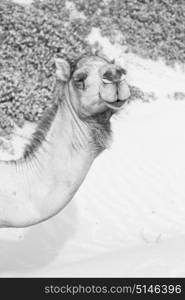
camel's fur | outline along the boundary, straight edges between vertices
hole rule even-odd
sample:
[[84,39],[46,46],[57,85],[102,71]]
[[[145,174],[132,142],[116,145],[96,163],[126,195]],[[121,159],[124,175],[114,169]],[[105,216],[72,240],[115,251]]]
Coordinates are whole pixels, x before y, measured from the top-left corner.
[[[35,224],[47,219],[61,210],[71,199],[83,181],[93,161],[99,152],[106,148],[110,135],[110,120],[113,110],[107,107],[99,98],[98,92],[101,87],[99,68],[108,63],[102,59],[94,58],[94,64],[91,57],[89,60],[82,60],[77,64],[77,68],[72,75],[68,63],[60,59],[56,60],[56,67],[57,83],[55,93],[55,100],[52,108],[48,109],[45,116],[38,125],[29,145],[25,149],[23,157],[17,161],[3,162],[0,163],[0,227],[23,227]],[[75,77],[84,68],[89,72],[87,79],[85,90],[78,90],[75,86]],[[113,97],[115,93],[115,87],[108,86],[111,94],[109,100],[114,101]],[[105,91],[100,92],[105,95]]]

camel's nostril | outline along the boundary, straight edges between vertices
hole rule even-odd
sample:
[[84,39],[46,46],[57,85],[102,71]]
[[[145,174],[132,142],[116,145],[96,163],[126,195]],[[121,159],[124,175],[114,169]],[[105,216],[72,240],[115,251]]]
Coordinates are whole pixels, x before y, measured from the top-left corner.
[[109,81],[114,81],[114,77],[113,73],[109,70],[110,71],[106,71],[103,75],[103,79],[105,79]]
[[126,74],[126,71],[124,69],[120,68],[112,70],[107,70],[103,75],[103,79],[107,80],[108,81],[113,83],[117,83],[120,82],[123,74]]

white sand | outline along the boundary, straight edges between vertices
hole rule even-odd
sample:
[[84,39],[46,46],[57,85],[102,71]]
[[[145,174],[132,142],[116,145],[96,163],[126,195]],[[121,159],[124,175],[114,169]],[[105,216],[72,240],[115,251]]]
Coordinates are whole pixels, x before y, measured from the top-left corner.
[[185,101],[174,101],[173,92],[185,92],[185,73],[179,68],[173,70],[161,62],[154,62],[142,59],[132,54],[124,54],[120,47],[111,46],[107,40],[100,38],[98,32],[94,31],[90,38],[92,43],[98,39],[101,43],[107,55],[115,57],[128,69],[128,81],[148,92],[153,91],[157,97],[156,101],[149,103],[136,102],[128,105],[113,121],[113,134],[114,138],[111,148],[97,158],[83,184],[71,202],[60,214],[46,222],[26,229],[0,229],[0,276],[69,276],[120,276],[124,277],[131,276],[185,276],[185,130]]

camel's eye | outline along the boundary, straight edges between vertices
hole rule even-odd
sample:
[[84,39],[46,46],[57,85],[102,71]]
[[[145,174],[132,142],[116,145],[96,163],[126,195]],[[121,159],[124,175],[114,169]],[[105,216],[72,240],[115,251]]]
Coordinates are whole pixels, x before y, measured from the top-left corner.
[[84,90],[85,88],[85,80],[87,77],[87,73],[79,73],[74,75],[74,79],[72,80],[74,80],[74,84],[76,88]]

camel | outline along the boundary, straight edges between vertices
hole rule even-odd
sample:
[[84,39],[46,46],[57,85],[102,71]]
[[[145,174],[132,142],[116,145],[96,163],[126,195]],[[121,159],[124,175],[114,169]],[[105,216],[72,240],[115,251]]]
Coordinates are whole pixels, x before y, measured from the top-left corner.
[[38,124],[29,142],[25,147],[23,155],[19,160],[0,161],[0,227],[24,227],[33,225],[44,221],[60,212],[72,198],[82,183],[87,173],[95,158],[108,146],[111,136],[110,118],[116,112],[121,109],[126,100],[130,95],[129,88],[125,79],[126,71],[112,61],[107,60],[103,57],[93,55],[86,57],[82,57],[72,69],[66,60],[59,58],[55,58],[56,72],[56,85],[54,95],[54,102],[52,107],[48,108],[42,119]]

